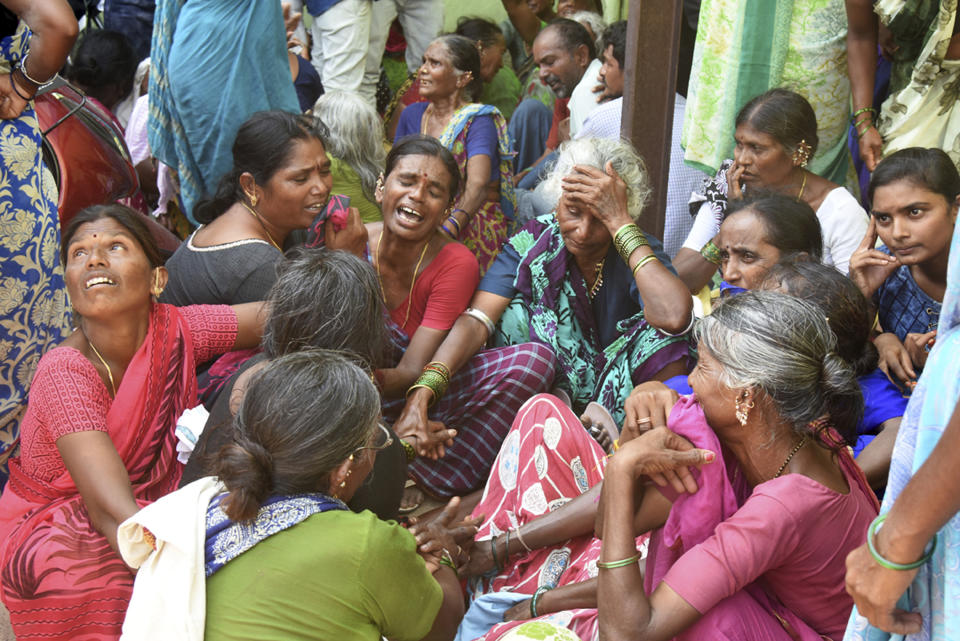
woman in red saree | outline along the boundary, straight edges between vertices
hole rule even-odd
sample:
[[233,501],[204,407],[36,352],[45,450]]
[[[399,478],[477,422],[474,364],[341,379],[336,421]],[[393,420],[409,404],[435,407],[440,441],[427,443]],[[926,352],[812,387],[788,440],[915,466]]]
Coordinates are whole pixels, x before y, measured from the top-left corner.
[[134,576],[116,553],[116,526],[146,504],[175,489],[183,469],[176,456],[175,422],[182,412],[197,404],[195,363],[231,349],[255,345],[260,336],[259,303],[238,306],[198,306],[179,309],[152,301],[166,283],[166,273],[149,233],[135,213],[123,206],[96,206],[78,214],[64,232],[62,255],[69,294],[79,319],[76,332],[44,356],[37,367],[22,428],[21,456],[10,461],[11,478],[0,500],[0,582],[17,639],[118,639]]

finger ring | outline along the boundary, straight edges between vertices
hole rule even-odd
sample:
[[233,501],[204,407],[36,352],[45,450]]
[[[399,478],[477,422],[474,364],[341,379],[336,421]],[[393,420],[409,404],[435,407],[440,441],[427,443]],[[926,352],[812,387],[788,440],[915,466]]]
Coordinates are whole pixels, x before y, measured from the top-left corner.
[[652,420],[648,417],[644,417],[637,420],[638,425],[643,424],[652,424]]

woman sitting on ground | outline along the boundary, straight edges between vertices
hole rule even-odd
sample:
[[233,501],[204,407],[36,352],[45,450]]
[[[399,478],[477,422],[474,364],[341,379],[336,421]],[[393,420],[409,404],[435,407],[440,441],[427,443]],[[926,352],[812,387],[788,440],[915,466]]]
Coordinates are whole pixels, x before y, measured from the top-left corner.
[[[695,396],[680,399],[669,413],[669,430],[656,429],[623,445],[606,469],[600,511],[603,540],[597,593],[601,634],[610,639],[685,639],[718,638],[741,639],[841,638],[852,603],[844,588],[845,558],[862,540],[864,530],[877,513],[879,504],[846,449],[862,412],[862,397],[852,368],[835,353],[836,341],[820,309],[799,299],[770,292],[748,292],[725,301],[697,327],[699,362],[689,379]],[[662,444],[679,435],[711,453],[698,473],[677,466]],[[644,576],[639,570],[634,536],[654,527]],[[658,488],[644,481],[663,481],[664,474],[675,482]],[[667,394],[659,397],[661,411],[672,405]]]
[[[569,395],[576,412],[582,412],[594,399],[617,418],[622,416],[623,401],[636,384],[656,378],[665,379],[687,371],[688,344],[683,335],[692,323],[691,296],[667,266],[658,241],[648,237],[635,225],[650,189],[641,159],[627,142],[598,139],[583,139],[566,143],[547,182],[548,191],[558,204],[555,214],[531,221],[510,239],[474,295],[469,308],[432,356],[455,372],[486,344],[507,345],[533,341],[549,346],[556,355],[559,369],[556,386]],[[432,391],[418,388],[410,394],[399,424],[426,425]]]
[[253,639],[450,640],[464,609],[460,587],[447,552],[418,556],[414,537],[398,524],[379,520],[372,512],[352,513],[345,505],[371,472],[378,452],[389,445],[392,438],[380,422],[380,401],[368,369],[361,368],[340,352],[307,350],[278,357],[252,378],[236,418],[233,442],[222,450],[215,477],[205,477],[168,496],[124,522],[118,534],[126,561],[139,570],[133,598],[123,627],[126,634],[139,639],[182,639],[190,641],[248,638]]
[[198,403],[195,364],[229,350],[257,345],[262,329],[261,302],[235,306],[194,306],[179,308],[154,302],[168,281],[157,247],[139,215],[120,205],[90,207],[73,218],[63,233],[61,257],[65,266],[67,290],[78,319],[76,331],[39,360],[22,429],[21,456],[10,461],[11,477],[0,500],[0,561],[3,599],[18,637],[116,639],[134,578],[117,554],[116,526],[145,505],[177,488],[183,468],[178,461],[174,426],[182,412]]
[[381,221],[381,214],[375,198],[376,180],[383,171],[386,153],[383,142],[380,118],[375,109],[357,94],[343,91],[332,91],[326,93],[317,100],[312,113],[328,126],[324,144],[330,158],[330,172],[332,176],[332,193],[348,196],[351,205],[357,208],[363,223]]
[[[881,332],[875,339],[882,368],[911,388],[924,365],[931,346],[935,340],[946,284],[951,239],[960,207],[960,174],[946,153],[938,149],[909,148],[894,153],[880,162],[872,176],[868,193],[871,204],[871,224],[851,262],[850,276],[876,307]],[[874,249],[878,237],[884,243],[882,248]]]
[[854,368],[864,399],[864,414],[857,426],[857,439],[852,452],[872,488],[879,491],[886,483],[894,444],[907,403],[906,399],[879,368],[877,351],[870,339],[874,316],[869,304],[852,281],[834,268],[809,261],[795,261],[776,265],[768,271],[760,285],[760,289],[783,292],[815,304],[822,309],[827,321],[837,338],[837,354]]
[[703,194],[693,194],[691,208],[696,218],[693,228],[674,260],[679,275],[692,292],[698,292],[716,272],[720,260],[713,241],[726,215],[728,202],[759,189],[773,190],[807,204],[815,211],[822,230],[823,242],[823,262],[847,273],[850,259],[866,229],[868,220],[863,209],[846,189],[807,170],[806,164],[816,151],[818,143],[816,115],[808,102],[799,94],[783,89],[772,89],[750,100],[737,114],[734,158],[723,163],[715,178],[707,183]]
[[[481,487],[516,411],[528,397],[548,389],[553,380],[554,356],[548,347],[531,342],[477,355],[454,376],[444,364],[429,362],[459,316],[463,314],[479,280],[477,260],[462,244],[452,241],[438,230],[460,187],[460,173],[452,154],[432,137],[416,136],[399,141],[387,155],[384,180],[378,182],[376,197],[382,208],[383,222],[367,225],[369,240],[364,252],[374,266],[388,313],[388,328],[392,345],[384,367],[375,372],[384,401],[384,417],[391,422],[397,421],[408,390],[429,389],[437,422],[394,422],[394,428],[399,437],[410,442],[410,474],[422,489],[439,496],[462,494]],[[335,250],[343,236],[326,243]]]
[[[690,378],[696,395],[682,398],[655,382],[641,385],[628,401],[651,425],[670,427],[623,435],[621,447],[609,460],[582,428],[576,415],[551,395],[539,395],[523,406],[501,451],[483,497],[472,513],[484,516],[465,573],[478,577],[472,584],[489,604],[499,603],[507,621],[492,628],[484,638],[492,641],[525,618],[572,629],[580,639],[597,638],[598,610],[601,638],[789,640],[777,617],[787,622],[800,638],[841,637],[853,600],[844,592],[844,558],[862,539],[863,530],[877,512],[877,502],[833,427],[850,437],[863,405],[852,369],[834,354],[835,340],[819,308],[793,297],[769,292],[750,292],[728,299],[696,328],[701,358]],[[638,567],[646,532],[652,532],[646,562],[646,585]],[[598,516],[602,542],[594,536],[594,518]],[[691,476],[686,466],[701,466]],[[477,620],[468,612],[465,625]]]
[[473,42],[463,36],[445,35],[434,40],[424,54],[424,62],[419,71],[420,93],[425,102],[414,103],[403,111],[396,130],[395,141],[416,133],[432,136],[453,153],[464,180],[463,190],[457,197],[453,208],[441,222],[443,231],[451,238],[462,241],[477,257],[483,272],[489,267],[506,238],[515,203],[506,122],[495,107],[474,102],[482,89],[481,64],[479,55]]
[[[202,477],[215,473],[219,452],[232,438],[232,422],[253,376],[271,361],[287,354],[310,349],[331,349],[351,354],[371,370],[382,360],[385,344],[385,332],[379,286],[375,272],[367,261],[342,251],[318,249],[292,250],[279,267],[279,275],[267,297],[269,312],[265,325],[262,352],[243,363],[225,385],[223,393],[218,396],[184,471],[181,487]],[[395,443],[378,455],[374,472],[349,503],[354,512],[369,509],[385,520],[397,517],[406,473],[406,457],[398,438]]]
[[161,300],[179,306],[193,304],[234,304],[264,299],[276,277],[276,268],[288,236],[294,230],[307,228],[326,207],[332,184],[329,161],[323,141],[327,129],[319,121],[281,111],[256,113],[239,128],[233,147],[233,169],[221,178],[217,193],[197,206],[196,217],[203,225],[187,239],[167,262],[171,281]]

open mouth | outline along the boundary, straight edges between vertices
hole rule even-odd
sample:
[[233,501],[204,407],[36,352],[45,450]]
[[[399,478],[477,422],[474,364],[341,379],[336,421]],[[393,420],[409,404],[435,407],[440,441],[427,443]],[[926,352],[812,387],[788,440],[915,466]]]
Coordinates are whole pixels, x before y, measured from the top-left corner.
[[411,223],[418,223],[423,220],[422,214],[406,206],[399,206],[396,210],[397,216],[402,220]]
[[312,204],[305,207],[306,211],[313,213],[315,215],[320,213],[324,211],[326,207],[326,201]]
[[97,286],[115,286],[116,284],[113,280],[105,276],[98,276],[89,279],[86,281],[84,287],[89,290],[90,289]]

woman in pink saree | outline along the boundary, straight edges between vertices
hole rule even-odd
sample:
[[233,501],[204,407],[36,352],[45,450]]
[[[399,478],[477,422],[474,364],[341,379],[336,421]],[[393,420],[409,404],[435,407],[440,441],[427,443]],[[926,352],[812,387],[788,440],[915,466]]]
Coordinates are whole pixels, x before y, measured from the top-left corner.
[[116,551],[116,526],[144,505],[177,488],[183,466],[177,459],[174,427],[181,412],[197,404],[195,363],[229,350],[258,343],[260,302],[239,306],[198,306],[179,309],[153,302],[166,283],[166,272],[149,233],[133,211],[119,205],[91,207],[76,216],[63,234],[62,256],[69,295],[79,318],[76,331],[60,346],[43,355],[35,374],[22,429],[21,456],[10,461],[11,477],[0,500],[0,553],[2,596],[18,639],[117,639],[134,579]]

